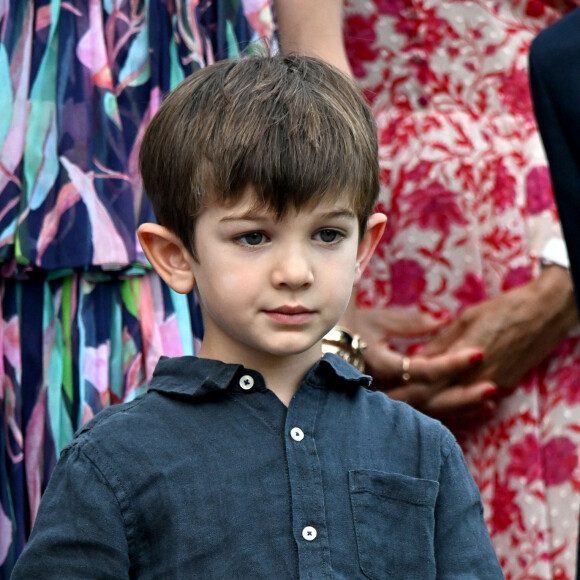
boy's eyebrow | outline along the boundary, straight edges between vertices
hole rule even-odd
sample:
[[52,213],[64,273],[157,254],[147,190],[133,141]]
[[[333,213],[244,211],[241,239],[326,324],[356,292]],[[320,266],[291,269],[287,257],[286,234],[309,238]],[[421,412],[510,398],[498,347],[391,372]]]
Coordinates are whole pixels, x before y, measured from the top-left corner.
[[321,215],[320,217],[325,219],[342,218],[348,218],[348,219],[357,217],[354,211],[350,209],[341,209],[330,211]]
[[[267,210],[260,210],[250,209],[242,213],[229,215],[220,218],[220,222],[252,220],[264,220],[270,217]],[[345,208],[341,209],[332,210],[324,213],[317,217],[321,219],[341,219],[339,218],[347,219],[356,218],[356,214],[353,210]]]

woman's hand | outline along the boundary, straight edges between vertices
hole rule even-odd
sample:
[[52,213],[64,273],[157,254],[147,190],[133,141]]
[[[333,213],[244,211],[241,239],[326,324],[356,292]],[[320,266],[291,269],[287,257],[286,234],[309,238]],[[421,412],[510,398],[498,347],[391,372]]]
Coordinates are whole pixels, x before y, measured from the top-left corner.
[[[399,339],[424,342],[426,338],[433,336],[444,327],[447,320],[437,320],[428,314],[416,311],[412,312],[403,309],[391,308],[385,309],[376,308],[372,309],[356,309],[347,324],[348,328],[352,326],[368,345],[364,353],[366,366],[376,380],[380,380],[384,386],[394,386],[400,383],[401,375],[401,356],[396,350],[392,349],[389,343],[390,339]],[[445,371],[446,365],[442,364],[431,370],[421,363],[417,372],[429,382]],[[450,374],[454,370],[449,368]]]
[[[578,322],[571,279],[568,271],[556,265],[544,270],[539,277],[527,284],[465,309],[456,319],[445,327],[447,320],[436,320],[424,313],[411,314],[393,309],[357,309],[355,329],[368,344],[365,357],[369,372],[375,379],[373,387],[388,393],[391,398],[403,400],[425,413],[447,422],[471,420],[487,416],[494,411],[499,395],[509,394],[526,372],[544,359]],[[401,355],[389,347],[389,340],[400,338],[412,340],[431,336],[417,355],[410,357],[410,380],[405,384],[402,380]]]
[[522,286],[465,309],[448,327],[428,342],[420,353],[428,357],[461,352],[466,348],[480,349],[483,354],[482,363],[476,368],[469,369],[460,377],[463,383],[471,384],[486,380],[491,381],[499,387],[502,394],[507,394],[530,369],[544,359],[578,322],[571,279],[568,271],[558,266],[550,266],[543,271],[538,278]]
[[388,340],[393,338],[416,339],[434,335],[442,329],[447,320],[437,320],[427,314],[418,312],[410,313],[406,311],[391,308],[387,309],[358,309],[354,318],[354,327],[367,343],[365,358],[367,370],[374,378],[373,388],[385,392],[392,398],[405,401],[426,414],[448,422],[459,414],[464,418],[493,412],[495,404],[490,398],[497,393],[497,388],[491,381],[485,380],[466,385],[457,382],[457,378],[482,364],[482,353],[479,349],[469,347],[452,352],[429,356],[420,355],[408,357],[410,379],[404,384],[402,380],[402,355],[390,347]]

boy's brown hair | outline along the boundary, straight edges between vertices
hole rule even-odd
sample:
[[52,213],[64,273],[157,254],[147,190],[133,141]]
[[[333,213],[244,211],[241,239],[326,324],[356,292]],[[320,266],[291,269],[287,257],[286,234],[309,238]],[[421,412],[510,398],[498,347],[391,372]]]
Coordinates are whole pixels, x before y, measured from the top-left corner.
[[195,219],[209,203],[236,203],[251,186],[257,197],[257,203],[266,206],[281,217],[291,210],[314,205],[327,195],[347,195],[358,218],[361,237],[378,194],[378,150],[375,124],[370,108],[355,85],[341,72],[317,59],[300,56],[274,56],[222,61],[194,73],[173,90],[152,120],[145,134],[140,153],[140,167],[145,189],[152,203],[158,222],[176,234],[195,258],[194,231]]

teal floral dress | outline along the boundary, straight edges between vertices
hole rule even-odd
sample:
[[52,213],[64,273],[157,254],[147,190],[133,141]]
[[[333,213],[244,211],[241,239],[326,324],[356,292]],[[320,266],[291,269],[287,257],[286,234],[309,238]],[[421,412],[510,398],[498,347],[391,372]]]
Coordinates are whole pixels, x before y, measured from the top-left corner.
[[138,177],[138,152],[144,129],[168,91],[190,73],[214,61],[253,51],[261,39],[273,35],[272,13],[266,0],[0,0],[0,293],[0,578],[8,578],[33,524],[38,504],[60,451],[82,424],[107,405],[132,399],[145,388],[160,355],[192,354],[203,329],[194,296],[175,295],[151,270],[137,242],[136,227],[154,218]]

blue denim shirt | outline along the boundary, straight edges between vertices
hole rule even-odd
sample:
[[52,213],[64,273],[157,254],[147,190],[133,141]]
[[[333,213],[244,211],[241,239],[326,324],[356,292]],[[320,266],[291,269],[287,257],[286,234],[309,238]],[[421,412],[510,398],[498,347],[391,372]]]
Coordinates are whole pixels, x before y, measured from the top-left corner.
[[93,419],[63,452],[42,501],[30,541],[14,570],[13,579],[77,579],[100,578],[255,580],[314,579],[498,579],[503,577],[483,520],[480,498],[456,441],[444,427],[403,404],[365,388],[371,380],[334,355],[326,355],[307,374],[287,409],[265,385],[260,374],[245,367],[189,357],[160,360],[148,393],[132,402],[107,409]]

